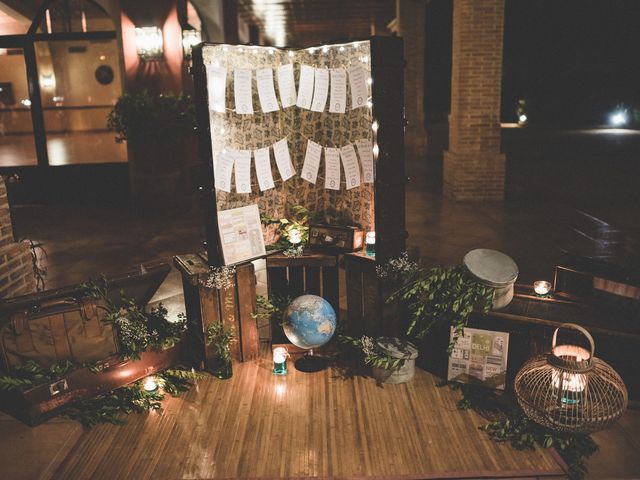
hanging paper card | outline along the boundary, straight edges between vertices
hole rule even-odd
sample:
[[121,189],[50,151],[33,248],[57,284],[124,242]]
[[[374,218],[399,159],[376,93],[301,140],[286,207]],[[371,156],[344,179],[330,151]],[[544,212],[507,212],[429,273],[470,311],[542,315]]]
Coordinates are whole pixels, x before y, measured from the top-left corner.
[[273,71],[269,67],[264,69],[260,69],[256,71],[256,77],[258,93],[262,111],[267,113],[279,110],[279,106],[277,100],[274,87],[273,76]]
[[215,187],[220,190],[227,192],[231,192],[231,178],[234,162],[234,158],[229,151],[222,151],[219,155],[215,164]]
[[329,86],[329,70],[324,68],[316,68],[315,70],[314,91],[313,100],[311,108],[312,111],[320,112],[324,111],[328,94]]
[[283,108],[287,108],[296,104],[297,97],[295,87],[293,64],[288,64],[278,67],[278,84],[281,104]]
[[331,69],[331,78],[330,99],[329,112],[334,113],[345,113],[346,101],[346,71],[340,68],[338,69]]
[[347,185],[347,190],[360,186],[360,171],[355,150],[351,144],[347,144],[340,149],[340,154],[345,173]]
[[315,70],[313,67],[305,65],[301,65],[299,85],[296,105],[301,108],[310,109],[313,95]]
[[325,189],[340,190],[340,181],[341,177],[340,168],[340,149],[336,148],[325,148]]
[[364,68],[358,65],[351,65],[349,68],[349,76],[351,91],[352,110],[353,109],[367,106],[366,105],[368,95],[367,92],[367,73]]
[[221,67],[209,66],[207,74],[208,84],[207,82],[210,107],[214,112],[225,113],[226,85],[227,68]]
[[362,167],[363,173],[363,183],[373,183],[374,179],[374,169],[373,148],[371,140],[367,139],[356,140],[356,144]]
[[295,173],[295,171],[292,164],[288,147],[287,138],[283,138],[283,139],[277,142],[273,146],[275,159],[279,171],[283,181],[285,181],[292,177]]
[[260,149],[254,151],[256,174],[260,190],[263,191],[274,188],[274,184],[271,169],[269,150],[269,147]]
[[251,150],[240,150],[238,151],[232,151],[232,154],[235,159],[235,173],[236,193],[251,193]]
[[301,174],[302,178],[313,184],[316,183],[318,171],[320,163],[322,150],[322,146],[310,140],[308,140],[304,163]]
[[249,69],[234,69],[234,85],[235,109],[237,114],[253,114],[252,95],[252,71]]

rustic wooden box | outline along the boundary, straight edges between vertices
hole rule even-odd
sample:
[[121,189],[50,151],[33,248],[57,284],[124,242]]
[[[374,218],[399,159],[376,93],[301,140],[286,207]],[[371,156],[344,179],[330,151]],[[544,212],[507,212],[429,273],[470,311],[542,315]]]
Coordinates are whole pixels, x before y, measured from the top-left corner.
[[403,320],[402,313],[397,304],[391,304],[385,301],[391,292],[381,282],[376,273],[376,262],[374,257],[367,256],[364,252],[344,255],[344,265],[346,278],[347,316],[345,332],[351,336],[357,336],[366,335],[375,337],[380,335],[393,336],[399,335],[405,326]]
[[186,312],[188,319],[187,343],[192,354],[192,362],[210,371],[216,370],[217,357],[212,348],[206,346],[205,335],[209,326],[217,322],[222,322],[226,328],[235,331],[236,341],[231,344],[232,357],[236,361],[247,361],[257,358],[259,353],[259,338],[256,320],[253,316],[256,310],[256,281],[253,263],[236,265],[235,286],[231,288],[218,290],[214,288],[207,288],[203,284],[209,273],[209,268],[205,255],[195,254],[174,256],[174,263],[182,275]]
[[[280,254],[268,256],[266,260],[268,287],[269,296],[276,295],[289,295],[294,298],[304,294],[314,294],[322,297],[332,305],[338,317],[340,313],[339,290],[338,255],[319,253],[306,253],[300,257],[290,257]],[[282,343],[287,341],[275,318],[271,321],[271,340],[275,343]]]

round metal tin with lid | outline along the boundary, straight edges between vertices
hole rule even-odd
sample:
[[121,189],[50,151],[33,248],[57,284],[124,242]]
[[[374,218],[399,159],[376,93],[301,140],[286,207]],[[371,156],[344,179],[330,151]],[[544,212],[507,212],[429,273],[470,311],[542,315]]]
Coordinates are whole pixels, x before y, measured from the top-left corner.
[[512,258],[501,252],[490,249],[475,249],[468,252],[463,259],[463,264],[472,276],[481,283],[494,288],[493,309],[498,309],[506,307],[512,301],[514,290],[514,285],[519,273],[517,265]]

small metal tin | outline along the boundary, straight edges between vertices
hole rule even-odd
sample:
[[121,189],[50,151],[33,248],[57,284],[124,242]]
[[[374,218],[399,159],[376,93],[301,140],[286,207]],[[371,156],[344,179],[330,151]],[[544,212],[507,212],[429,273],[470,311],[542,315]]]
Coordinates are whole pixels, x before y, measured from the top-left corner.
[[506,307],[512,300],[514,292],[514,285],[519,273],[517,265],[511,257],[499,251],[488,249],[475,249],[468,252],[463,259],[463,264],[474,278],[483,284],[494,288],[495,291],[492,308],[499,309]]

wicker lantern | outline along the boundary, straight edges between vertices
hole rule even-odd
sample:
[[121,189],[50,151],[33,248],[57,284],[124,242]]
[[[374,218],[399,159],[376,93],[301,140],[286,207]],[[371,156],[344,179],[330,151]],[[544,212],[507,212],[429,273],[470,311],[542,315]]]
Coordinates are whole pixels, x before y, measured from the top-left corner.
[[[526,362],[515,378],[515,390],[518,401],[527,416],[539,424],[560,432],[588,433],[604,429],[621,417],[627,407],[628,397],[626,388],[621,378],[608,364],[594,356],[595,347],[593,339],[586,329],[578,325],[567,323],[556,329],[553,335],[551,353],[533,358]],[[567,328],[579,331],[589,340],[590,350],[574,345],[556,345],[559,328]]]

